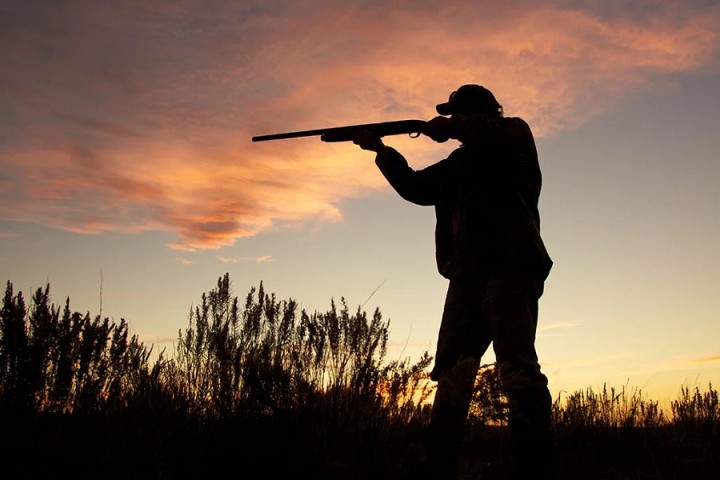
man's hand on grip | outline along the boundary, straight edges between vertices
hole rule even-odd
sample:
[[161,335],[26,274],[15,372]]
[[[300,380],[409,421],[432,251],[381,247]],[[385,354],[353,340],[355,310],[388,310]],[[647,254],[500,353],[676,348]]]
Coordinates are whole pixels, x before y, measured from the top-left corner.
[[379,153],[386,149],[385,145],[380,137],[371,131],[366,129],[359,132],[357,136],[353,139],[353,143],[359,146],[363,149]]

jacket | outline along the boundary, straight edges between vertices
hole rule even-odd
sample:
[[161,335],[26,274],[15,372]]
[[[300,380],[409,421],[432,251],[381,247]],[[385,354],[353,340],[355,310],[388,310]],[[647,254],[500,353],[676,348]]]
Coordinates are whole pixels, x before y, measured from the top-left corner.
[[440,274],[451,280],[470,279],[502,271],[520,271],[546,278],[553,264],[541,237],[538,204],[542,181],[534,138],[528,125],[520,118],[490,118],[486,116],[475,116],[462,124],[469,131],[462,136],[464,143],[446,158],[422,170],[413,170],[402,155],[391,147],[376,156],[376,163],[383,175],[402,198],[419,205],[434,206],[436,215],[435,243],[437,268]]

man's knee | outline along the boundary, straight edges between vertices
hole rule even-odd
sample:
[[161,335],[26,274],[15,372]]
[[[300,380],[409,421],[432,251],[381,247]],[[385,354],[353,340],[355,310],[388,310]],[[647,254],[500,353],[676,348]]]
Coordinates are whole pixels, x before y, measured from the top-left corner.
[[547,389],[548,379],[541,371],[539,363],[534,359],[537,357],[525,358],[517,357],[499,361],[497,363],[502,383],[505,389],[509,391],[522,390],[528,389],[535,390]]

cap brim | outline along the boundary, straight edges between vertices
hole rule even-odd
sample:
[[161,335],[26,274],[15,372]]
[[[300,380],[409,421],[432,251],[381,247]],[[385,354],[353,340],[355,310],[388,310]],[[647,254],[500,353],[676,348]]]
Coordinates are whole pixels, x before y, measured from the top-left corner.
[[445,102],[447,103],[442,103],[437,105],[436,107],[436,111],[441,115],[450,115],[452,114],[452,110],[451,106],[449,102]]

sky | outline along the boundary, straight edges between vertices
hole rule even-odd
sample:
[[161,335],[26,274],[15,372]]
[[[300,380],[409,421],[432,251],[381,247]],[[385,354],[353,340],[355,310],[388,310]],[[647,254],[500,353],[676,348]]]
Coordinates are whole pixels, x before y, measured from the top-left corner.
[[[187,327],[189,309],[227,272],[239,297],[261,284],[279,299],[294,299],[308,312],[328,310],[332,299],[371,312],[379,308],[391,328],[389,359],[418,358],[426,350],[433,354],[447,282],[434,269],[434,210],[404,202],[387,184],[368,153],[349,143],[323,143],[317,137],[253,143],[252,135],[435,116],[434,106],[462,84],[478,82],[494,92],[508,116],[523,117],[534,131],[544,178],[540,206],[543,236],[555,263],[541,299],[537,349],[554,397],[587,388],[625,387],[662,402],[677,398],[681,386],[705,388],[720,384],[720,214],[720,4],[716,1],[479,1],[275,0],[171,0],[100,2],[73,0],[0,0],[0,279],[27,295],[49,283],[56,304],[70,297],[71,309],[125,320],[146,345],[171,349],[179,330]],[[458,143],[395,136],[386,138],[418,170],[447,156]]]

